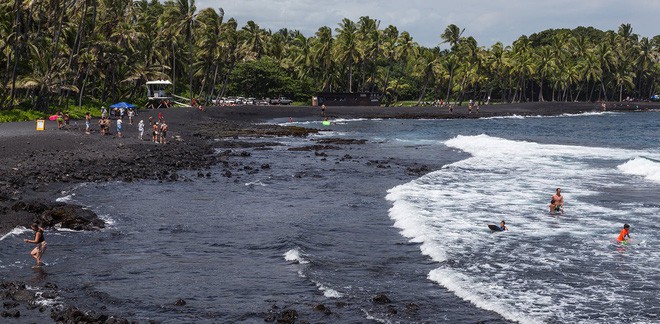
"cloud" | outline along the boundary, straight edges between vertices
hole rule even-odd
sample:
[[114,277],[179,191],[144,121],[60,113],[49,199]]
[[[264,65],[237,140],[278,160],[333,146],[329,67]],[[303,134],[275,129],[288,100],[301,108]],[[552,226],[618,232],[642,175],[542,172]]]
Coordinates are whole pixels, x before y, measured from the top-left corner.
[[522,35],[527,35],[551,28],[574,28],[580,26],[591,26],[605,30],[616,30],[622,23],[631,23],[635,33],[648,37],[657,35],[656,16],[660,8],[660,1],[654,0],[583,0],[579,1],[569,0],[442,0],[438,1],[424,0],[366,0],[362,1],[332,0],[321,1],[307,0],[197,0],[196,4],[198,9],[209,7],[216,8],[221,7],[225,10],[226,18],[234,17],[242,27],[249,19],[254,21],[261,27],[274,31],[284,28],[300,30],[306,36],[312,36],[321,26],[329,26],[334,30],[344,17],[356,21],[362,16],[368,16],[381,22],[380,29],[392,24],[402,31],[408,31],[419,44],[430,47],[436,46],[441,42],[440,35],[449,24],[455,24],[465,29],[464,36],[473,36],[481,46],[490,46],[498,41],[508,45]]

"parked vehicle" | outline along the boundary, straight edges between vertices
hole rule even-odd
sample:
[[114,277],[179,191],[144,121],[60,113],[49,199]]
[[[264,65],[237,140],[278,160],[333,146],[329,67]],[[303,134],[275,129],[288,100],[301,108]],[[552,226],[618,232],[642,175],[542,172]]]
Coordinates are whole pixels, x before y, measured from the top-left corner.
[[263,99],[263,98],[261,99],[255,99],[254,104],[257,105],[264,106],[269,105],[269,101],[267,99]]
[[288,105],[292,104],[292,100],[288,99],[285,97],[278,97],[280,98],[270,99],[269,98],[269,103],[272,105]]

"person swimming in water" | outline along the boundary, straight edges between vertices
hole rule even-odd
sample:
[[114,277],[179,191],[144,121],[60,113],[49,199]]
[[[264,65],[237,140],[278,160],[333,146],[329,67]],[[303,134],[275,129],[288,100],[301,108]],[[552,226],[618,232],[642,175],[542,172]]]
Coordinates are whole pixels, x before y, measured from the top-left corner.
[[564,200],[562,195],[561,194],[561,188],[556,188],[556,193],[552,196],[550,204],[550,213],[556,212],[560,212],[563,213],[564,204]]
[[623,228],[620,233],[617,239],[618,242],[626,242],[631,238],[629,234],[630,225],[628,224],[624,224]]
[[501,220],[500,225],[499,223],[499,228],[500,226],[501,231],[508,231],[508,227],[507,229],[506,224],[504,220]]

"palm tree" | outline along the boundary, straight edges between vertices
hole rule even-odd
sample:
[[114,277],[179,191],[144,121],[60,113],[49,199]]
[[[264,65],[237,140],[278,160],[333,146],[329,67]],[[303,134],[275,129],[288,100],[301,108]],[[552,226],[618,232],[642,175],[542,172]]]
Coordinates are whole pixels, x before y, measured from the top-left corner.
[[354,65],[359,59],[359,55],[357,29],[356,23],[345,17],[335,30],[338,34],[336,39],[337,45],[335,48],[335,56],[338,61],[344,64],[344,68],[348,69],[348,92],[352,92],[353,70]]
[[265,31],[260,28],[254,21],[250,20],[246,24],[242,29],[243,45],[243,49],[247,54],[246,56],[256,60],[260,59],[263,54],[264,56],[266,45],[267,39],[267,35]]
[[439,51],[441,51],[437,47],[433,49],[423,49],[419,54],[414,63],[413,70],[413,76],[416,76],[423,80],[423,86],[417,101],[416,106],[419,106],[425,95],[427,90],[428,84],[433,81],[435,72],[440,64],[439,61],[440,54]]
[[321,88],[324,92],[331,88],[331,84],[330,79],[334,63],[333,56],[334,40],[332,36],[332,31],[328,26],[323,26],[317,31],[312,50],[312,56],[314,61],[318,64],[320,71],[321,84],[322,84]]
[[[450,55],[456,55],[455,52],[456,47],[462,40],[462,35],[464,30],[453,24],[450,24],[445,30],[441,36],[441,39],[444,41],[441,43],[449,43],[451,47]],[[449,101],[450,99],[451,89],[456,59],[454,58],[449,58],[450,66],[450,70],[449,81],[447,89],[446,100]]]
[[396,50],[397,40],[399,36],[399,32],[395,26],[390,25],[382,31],[381,52],[387,62],[387,69],[383,86],[383,94],[385,94],[388,86],[391,70],[396,58]]

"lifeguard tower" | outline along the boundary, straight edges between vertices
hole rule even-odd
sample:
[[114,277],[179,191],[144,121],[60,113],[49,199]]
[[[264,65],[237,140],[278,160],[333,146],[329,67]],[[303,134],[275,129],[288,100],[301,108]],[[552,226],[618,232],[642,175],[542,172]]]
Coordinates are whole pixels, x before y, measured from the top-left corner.
[[190,106],[176,101],[174,98],[182,98],[171,93],[172,82],[168,80],[157,80],[155,81],[146,81],[147,90],[147,94],[148,102],[146,106],[148,108],[156,109],[161,108],[168,108],[175,105],[182,106]]

